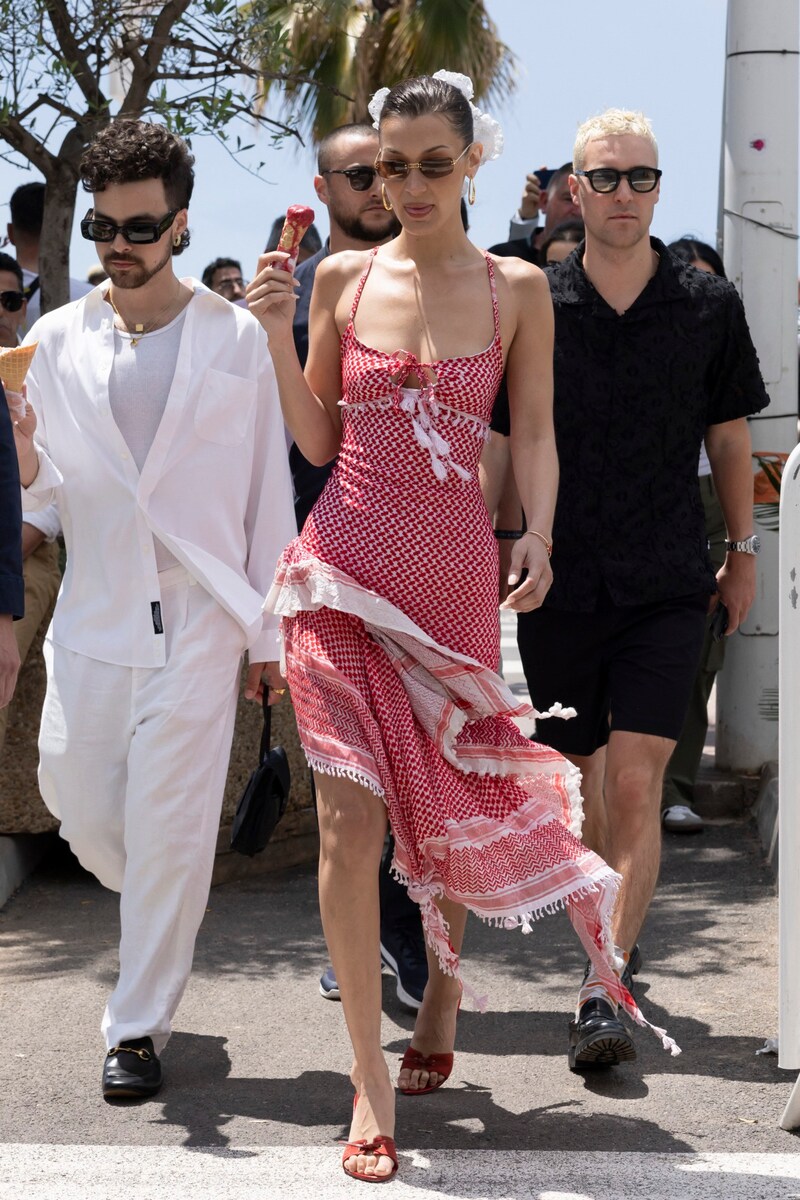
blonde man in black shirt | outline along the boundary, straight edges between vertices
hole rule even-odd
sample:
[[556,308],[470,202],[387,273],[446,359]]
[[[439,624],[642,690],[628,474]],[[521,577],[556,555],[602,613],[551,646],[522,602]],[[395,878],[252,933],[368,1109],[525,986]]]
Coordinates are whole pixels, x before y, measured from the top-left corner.
[[[542,608],[519,616],[519,643],[533,704],[544,712],[556,699],[579,710],[574,720],[543,725],[538,733],[582,770],[586,817],[583,839],[622,875],[613,932],[627,983],[638,967],[637,939],[656,884],[660,861],[660,803],[663,773],[681,729],[701,649],[707,611],[719,602],[727,606],[729,635],[746,616],[754,597],[757,539],[753,535],[751,446],[746,417],[768,403],[739,297],[729,282],[696,270],[674,257],[649,231],[660,190],[657,145],[648,121],[641,113],[610,110],[579,128],[570,185],[576,210],[585,222],[586,241],[549,273],[555,313],[555,423],[561,474],[553,537],[554,582]],[[569,1066],[577,1071],[635,1059],[635,1046],[605,991],[588,969],[570,1030]],[[729,551],[716,579],[708,557],[696,469],[703,437],[725,517]]]

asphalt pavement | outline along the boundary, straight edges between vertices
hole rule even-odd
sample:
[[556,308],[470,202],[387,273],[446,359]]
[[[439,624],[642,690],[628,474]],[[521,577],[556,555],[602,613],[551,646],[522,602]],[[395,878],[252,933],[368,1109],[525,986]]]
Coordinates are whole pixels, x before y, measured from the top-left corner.
[[[567,1026],[584,960],[579,945],[564,915],[543,919],[528,936],[469,922],[464,957],[465,976],[490,999],[488,1012],[461,1011],[453,1076],[444,1089],[426,1097],[398,1097],[397,1139],[402,1165],[389,1195],[472,1200],[694,1200],[775,1200],[800,1196],[798,1140],[778,1127],[795,1076],[778,1069],[776,1056],[755,1054],[777,1030],[777,896],[753,825],[744,820],[716,820],[700,836],[667,836],[661,882],[641,942],[644,963],[635,992],[647,1017],[675,1036],[684,1053],[671,1058],[648,1031],[637,1031],[637,1062],[594,1075],[572,1075],[566,1065]],[[0,912],[0,1010],[3,1020],[0,1066],[0,1197],[4,1200],[165,1200],[305,1200],[362,1194],[340,1169],[338,1141],[347,1133],[351,1097],[347,1040],[340,1005],[320,998],[317,979],[326,962],[312,870],[298,870],[213,889],[197,946],[195,968],[163,1060],[166,1083],[156,1100],[126,1106],[105,1104],[98,1088],[103,1055],[98,1023],[116,971],[117,900],[62,852],[47,859]],[[414,1017],[398,1004],[391,975],[384,975],[383,1040],[388,1060],[398,1060],[410,1036]],[[507,642],[509,678],[514,677],[513,647]]]

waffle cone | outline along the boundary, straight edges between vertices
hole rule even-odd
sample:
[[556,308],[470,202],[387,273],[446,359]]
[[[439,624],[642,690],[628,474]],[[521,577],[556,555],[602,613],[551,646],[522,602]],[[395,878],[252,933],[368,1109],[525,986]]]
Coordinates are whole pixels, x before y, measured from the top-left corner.
[[31,343],[0,351],[0,379],[7,390],[19,393],[23,384],[38,343]]

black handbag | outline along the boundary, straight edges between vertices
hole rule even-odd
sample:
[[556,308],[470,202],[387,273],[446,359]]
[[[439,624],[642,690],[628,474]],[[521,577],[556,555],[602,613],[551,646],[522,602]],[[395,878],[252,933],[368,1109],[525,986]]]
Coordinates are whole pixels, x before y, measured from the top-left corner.
[[264,723],[260,745],[259,766],[252,772],[238,805],[231,830],[231,848],[248,857],[263,851],[285,811],[289,797],[290,773],[287,757],[283,747],[270,748],[271,734],[271,708],[268,702],[268,689],[265,685],[262,700]]

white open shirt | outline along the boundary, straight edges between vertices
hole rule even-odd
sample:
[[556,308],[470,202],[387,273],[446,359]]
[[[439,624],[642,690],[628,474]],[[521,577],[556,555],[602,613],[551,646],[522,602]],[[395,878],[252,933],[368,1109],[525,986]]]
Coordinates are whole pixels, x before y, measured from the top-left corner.
[[140,475],[111,413],[107,389],[113,354],[113,312],[104,299],[107,282],[80,299],[40,318],[25,340],[40,342],[27,376],[28,396],[38,418],[39,474],[23,495],[23,508],[30,512],[56,501],[67,548],[67,567],[53,620],[52,637],[58,644],[101,661],[134,667],[153,667],[165,663],[164,636],[153,613],[160,596],[153,542],[154,534],[241,625],[252,662],[278,659],[278,619],[261,611],[281,550],[296,534],[287,451],[275,377],[263,329],[251,315],[189,278],[182,281],[196,293],[188,304],[175,371],[164,414]]

